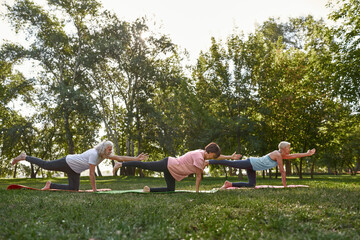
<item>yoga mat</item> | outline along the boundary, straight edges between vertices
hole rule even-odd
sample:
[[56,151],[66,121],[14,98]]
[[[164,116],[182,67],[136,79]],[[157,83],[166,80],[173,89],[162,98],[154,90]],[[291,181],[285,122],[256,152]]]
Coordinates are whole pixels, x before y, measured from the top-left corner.
[[[149,193],[147,192],[143,192],[143,189],[136,189],[132,190],[115,190],[99,192],[96,193],[103,194],[115,194],[132,193],[150,194],[157,193],[155,194],[160,193],[162,194],[167,193],[196,193],[196,191],[190,190],[178,190],[170,192],[153,192]],[[218,191],[216,190],[202,190],[204,191],[199,191],[199,193],[213,193]]]
[[[259,185],[254,187],[256,188],[254,189],[267,188],[284,188],[284,186],[280,185],[281,186],[275,185]],[[307,188],[310,186],[306,185],[287,185],[287,188]]]
[[[13,190],[26,189],[30,190],[45,191],[59,191],[76,192],[92,192],[92,190],[77,190],[79,191],[73,190],[69,190],[55,189],[43,190],[26,186],[22,185],[12,184],[7,187],[7,190]],[[98,189],[96,190],[101,192],[105,191],[111,191],[111,189]]]
[[[274,185],[258,185],[253,188],[249,188],[251,189],[255,189],[272,188],[284,188],[284,186]],[[307,188],[310,186],[306,185],[287,185],[287,188]],[[223,190],[243,189],[250,189],[248,188],[247,188],[243,187],[245,188],[234,187],[230,187]]]
[[[143,189],[134,189],[132,190],[116,190],[97,192],[95,193],[104,194],[116,194],[131,193],[150,194],[147,192],[143,192]],[[231,187],[223,190],[245,189],[253,189],[272,188],[284,188],[283,186],[269,185],[259,185],[252,188],[245,188]],[[196,193],[196,191],[192,190],[175,190],[177,191],[169,192],[151,192],[151,194],[155,193],[158,194],[158,193],[162,194],[167,193],[167,194],[172,193]],[[215,189],[215,188],[211,190],[207,190],[199,191],[201,193],[214,193],[218,191],[220,189]],[[304,187],[306,188],[310,186],[304,185],[288,185],[287,187],[291,188],[300,187]]]

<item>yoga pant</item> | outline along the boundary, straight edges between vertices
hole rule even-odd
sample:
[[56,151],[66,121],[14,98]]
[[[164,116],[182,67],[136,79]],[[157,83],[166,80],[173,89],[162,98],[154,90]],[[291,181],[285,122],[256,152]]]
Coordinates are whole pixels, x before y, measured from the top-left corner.
[[67,173],[69,185],[51,183],[50,188],[51,189],[75,190],[79,190],[80,180],[80,174],[73,171],[67,163],[66,161],[66,157],[57,160],[49,161],[45,161],[36,157],[26,156],[25,160],[29,162],[37,165],[42,168],[47,170],[60,171]]
[[162,192],[175,191],[175,180],[169,171],[167,166],[168,164],[168,158],[165,158],[159,161],[150,162],[134,161],[123,162],[121,166],[130,167],[136,167],[140,168],[164,173],[164,177],[167,185],[167,187],[159,188],[150,188],[150,192]]
[[248,183],[244,182],[238,182],[232,183],[232,186],[235,187],[254,187],[256,184],[256,171],[254,171],[250,162],[250,159],[245,159],[247,160],[209,160],[209,164],[219,164],[235,168],[244,169],[246,169],[248,178]]

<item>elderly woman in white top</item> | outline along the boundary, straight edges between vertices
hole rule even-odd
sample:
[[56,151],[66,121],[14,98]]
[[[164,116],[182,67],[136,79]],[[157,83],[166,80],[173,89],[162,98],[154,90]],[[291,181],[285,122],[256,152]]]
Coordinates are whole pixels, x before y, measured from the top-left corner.
[[68,184],[58,184],[52,183],[48,181],[45,186],[42,190],[56,189],[69,190],[79,190],[80,180],[80,173],[88,169],[89,169],[89,175],[93,192],[94,191],[97,191],[95,177],[95,167],[99,164],[105,159],[110,159],[118,161],[141,161],[147,159],[147,155],[142,153],[136,157],[123,156],[113,155],[113,143],[110,141],[104,141],[99,144],[93,148],[86,151],[80,154],[67,155],[67,156],[57,160],[49,161],[45,161],[41,159],[34,157],[25,155],[27,153],[22,153],[12,160],[12,165],[24,160],[37,165],[46,170],[61,171],[66,173],[68,177]]

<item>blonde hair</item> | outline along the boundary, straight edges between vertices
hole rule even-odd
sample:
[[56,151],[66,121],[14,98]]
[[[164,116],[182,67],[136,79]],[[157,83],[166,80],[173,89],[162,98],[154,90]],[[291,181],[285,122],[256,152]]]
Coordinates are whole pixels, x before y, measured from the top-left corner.
[[113,149],[112,152],[110,154],[106,154],[106,149],[110,146],[114,147],[113,146],[113,143],[110,141],[104,141],[100,143],[94,147],[94,148],[97,152],[99,156],[100,159],[104,159],[111,155],[112,153],[113,155]]
[[279,150],[280,150],[288,146],[290,146],[290,143],[285,141],[281,141],[283,142],[280,142],[278,146]]

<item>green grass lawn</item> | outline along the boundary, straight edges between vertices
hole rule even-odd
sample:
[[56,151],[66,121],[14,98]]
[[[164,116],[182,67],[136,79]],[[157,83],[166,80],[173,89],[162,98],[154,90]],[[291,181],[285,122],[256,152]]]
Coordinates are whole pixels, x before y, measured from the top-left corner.
[[[20,184],[41,188],[48,179],[0,179],[0,239],[360,239],[360,176],[319,176],[314,179],[306,178],[300,180],[295,177],[288,177],[288,184],[307,184],[311,188],[281,189],[248,189],[216,192],[211,194],[207,193],[137,194],[138,193],[114,194],[78,193],[20,190],[6,191],[8,184]],[[165,185],[165,180],[157,178],[122,177],[103,177],[97,179],[97,188],[111,188],[115,190],[138,189],[146,185],[156,187]],[[223,184],[225,178],[204,178],[201,185],[201,190],[210,190]],[[195,189],[195,178],[187,178],[177,184],[177,189]],[[281,185],[281,179],[267,179],[257,178],[257,184]],[[80,189],[91,189],[88,177],[82,177]],[[68,180],[57,177],[54,182],[64,183]],[[235,177],[229,181],[238,181]]]

